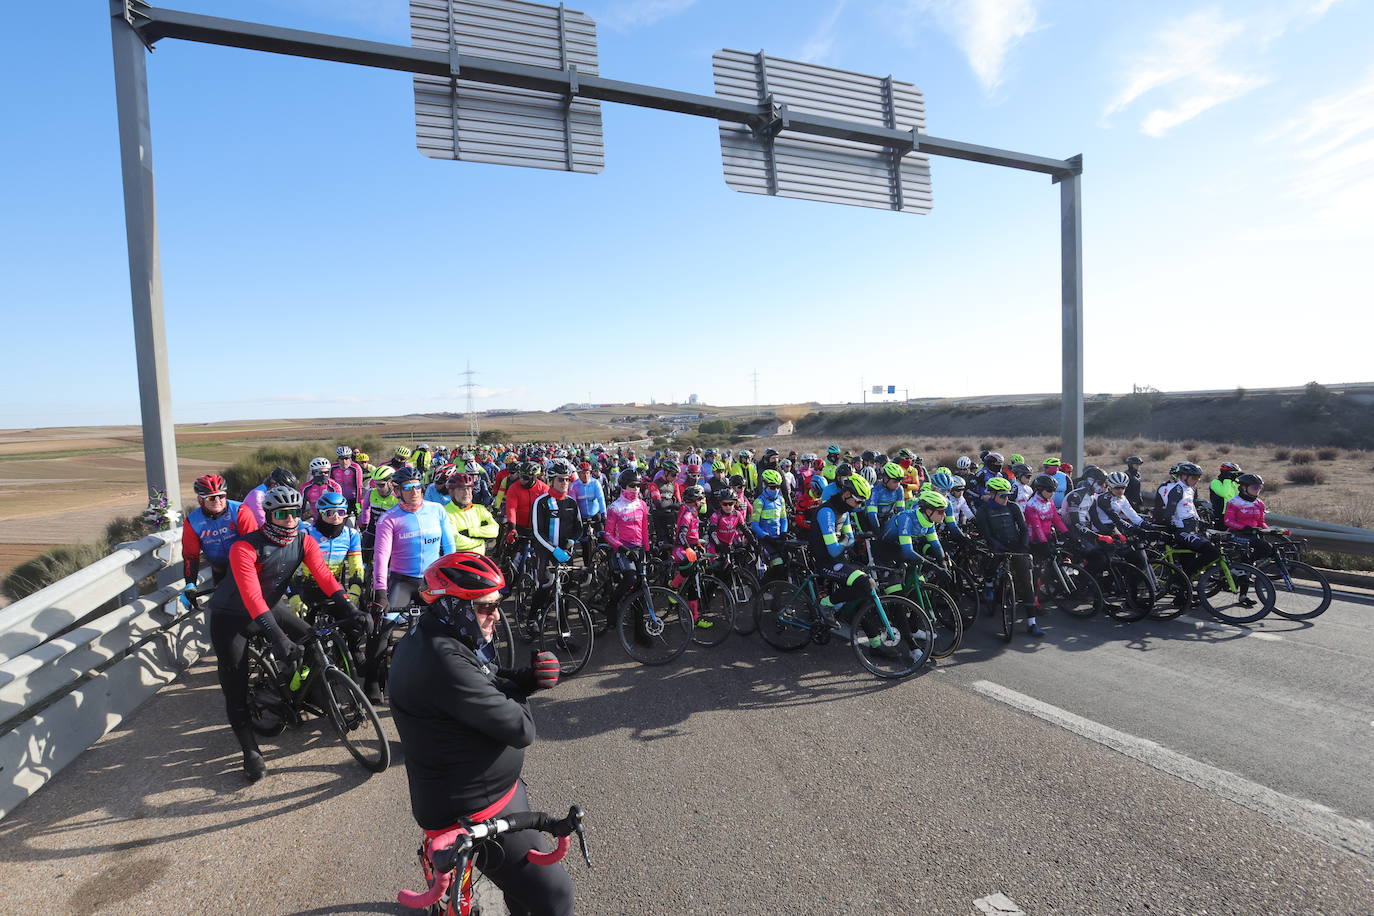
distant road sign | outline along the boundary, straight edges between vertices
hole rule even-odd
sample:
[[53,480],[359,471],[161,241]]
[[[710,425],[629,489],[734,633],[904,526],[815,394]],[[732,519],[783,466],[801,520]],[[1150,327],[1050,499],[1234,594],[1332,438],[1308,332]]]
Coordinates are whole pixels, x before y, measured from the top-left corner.
[[888,394],[895,394],[895,385],[888,385],[886,392]]
[[[436,158],[592,173],[603,170],[604,156],[600,102],[573,96],[465,81],[459,72],[452,78],[417,75],[414,79],[417,145],[422,154]],[[455,71],[459,54],[598,75],[595,22],[584,13],[516,0],[410,0],[412,46],[450,52]]]
[[791,111],[905,131],[925,132],[923,93],[912,84],[809,64],[727,49],[714,53],[713,66],[716,95],[731,99],[773,103],[776,116],[770,131],[756,131],[745,125],[721,122],[720,138],[727,185],[738,191],[895,210],[910,213],[927,213],[933,206],[928,156],[845,139],[787,132],[787,114]]
[[872,394],[879,395],[883,393],[883,385],[872,385]]

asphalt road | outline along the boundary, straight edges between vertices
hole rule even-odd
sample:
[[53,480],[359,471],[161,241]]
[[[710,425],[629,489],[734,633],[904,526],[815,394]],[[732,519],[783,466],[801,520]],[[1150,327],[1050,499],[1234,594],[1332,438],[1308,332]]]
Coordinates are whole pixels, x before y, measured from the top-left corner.
[[[594,869],[571,863],[580,913],[980,913],[996,893],[1025,913],[1370,913],[1374,911],[1374,708],[1368,681],[1374,654],[1374,603],[1342,600],[1312,626],[1268,621],[1247,634],[1190,620],[1146,626],[1049,618],[1043,643],[1021,636],[1009,647],[980,631],[956,657],[905,683],[881,683],[860,670],[847,647],[832,645],[779,656],[756,638],[731,640],[715,651],[694,650],[672,667],[650,669],[627,663],[616,644],[601,645],[589,671],[536,699],[540,736],[525,770],[535,804],[559,811],[575,800],[588,810]],[[0,913],[276,914],[403,913],[394,892],[420,884],[402,764],[370,779],[322,729],[289,732],[267,749],[272,774],[256,786],[244,784],[211,666],[202,663],[140,710],[0,824]]]

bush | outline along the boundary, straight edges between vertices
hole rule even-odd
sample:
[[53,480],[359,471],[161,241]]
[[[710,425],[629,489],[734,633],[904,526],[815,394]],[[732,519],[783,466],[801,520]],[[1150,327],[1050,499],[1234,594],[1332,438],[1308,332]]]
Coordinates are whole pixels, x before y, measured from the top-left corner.
[[18,601],[102,558],[108,552],[99,545],[71,545],[54,548],[14,568],[6,577],[0,587],[6,597],[13,601]]
[[514,437],[509,433],[503,430],[494,428],[492,429],[482,430],[477,437],[477,444],[491,444],[509,441]]
[[1159,445],[1151,448],[1147,453],[1149,458],[1156,461],[1161,461],[1168,458],[1172,451],[1169,446]]
[[1291,450],[1286,448],[1280,448],[1275,450],[1274,455],[1273,454],[1274,460],[1282,462],[1284,461],[1288,461],[1291,455]]
[[1061,447],[1061,442],[1058,440],[1047,440],[1043,445],[1043,450],[1047,456],[1056,456]]
[[1291,456],[1291,462],[1295,465],[1309,465],[1315,460],[1314,456],[1311,452],[1303,451],[1296,451]]
[[727,419],[719,419],[702,422],[699,426],[698,432],[705,435],[728,435],[732,433],[733,429],[733,425],[731,421]]
[[1317,450],[1316,455],[1318,460],[1329,462],[1337,459],[1339,455],[1338,450],[1333,448],[1325,448]]
[[1320,470],[1309,467],[1295,467],[1288,470],[1286,476],[1289,483],[1296,485],[1312,485],[1325,483],[1326,477]]
[[[913,443],[908,440],[900,440],[888,446],[885,453],[889,456],[895,456],[901,448],[909,448],[915,451],[915,447]],[[932,451],[928,449],[927,452]]]
[[1194,451],[1197,447],[1197,443],[1193,441],[1189,441],[1182,443],[1182,448],[1186,451]]
[[1231,451],[1231,446],[1222,444],[1217,446],[1216,450],[1218,454],[1223,456],[1228,455]]
[[1091,443],[1085,446],[1085,451],[1088,456],[1098,456],[1103,455],[1106,451],[1106,447],[1099,443]]

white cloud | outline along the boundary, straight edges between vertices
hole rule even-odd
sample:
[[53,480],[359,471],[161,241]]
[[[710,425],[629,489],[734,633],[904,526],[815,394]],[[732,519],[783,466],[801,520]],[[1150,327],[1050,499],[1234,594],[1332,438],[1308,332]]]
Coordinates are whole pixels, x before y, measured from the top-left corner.
[[833,49],[837,36],[835,27],[849,0],[836,0],[835,4],[803,44],[797,53],[798,60],[819,63],[829,56]]
[[953,39],[968,60],[970,66],[985,90],[992,91],[1001,85],[1008,56],[1015,45],[1038,27],[1037,0],[906,0],[897,7],[904,21],[900,27],[909,34],[911,19],[933,19],[936,25]]
[[623,31],[652,25],[664,19],[680,14],[695,5],[698,0],[623,0],[610,7],[598,17],[598,21],[609,27]]
[[1338,0],[1302,0],[1252,8],[1245,16],[1227,17],[1218,6],[1203,8],[1162,26],[1151,36],[1145,49],[1133,58],[1122,77],[1122,87],[1104,109],[1104,118],[1123,111],[1148,95],[1157,106],[1141,117],[1140,131],[1157,138],[1213,108],[1254,91],[1272,81],[1261,69],[1268,46],[1288,32],[1294,24],[1322,17]]

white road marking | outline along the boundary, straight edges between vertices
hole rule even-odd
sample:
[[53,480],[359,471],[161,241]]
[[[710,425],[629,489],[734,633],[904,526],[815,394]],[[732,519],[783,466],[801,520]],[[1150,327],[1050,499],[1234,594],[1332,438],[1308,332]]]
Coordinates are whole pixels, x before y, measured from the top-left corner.
[[999,891],[986,897],[974,900],[973,905],[983,916],[1026,916],[1023,910],[1014,902]]
[[1192,783],[1206,791],[1258,812],[1287,828],[1368,860],[1374,860],[1374,827],[1369,822],[1347,818],[1320,804],[1286,795],[1235,774],[1185,756],[1146,739],[1127,734],[989,681],[979,679],[970,686],[980,694],[1031,714],[1164,772]]

